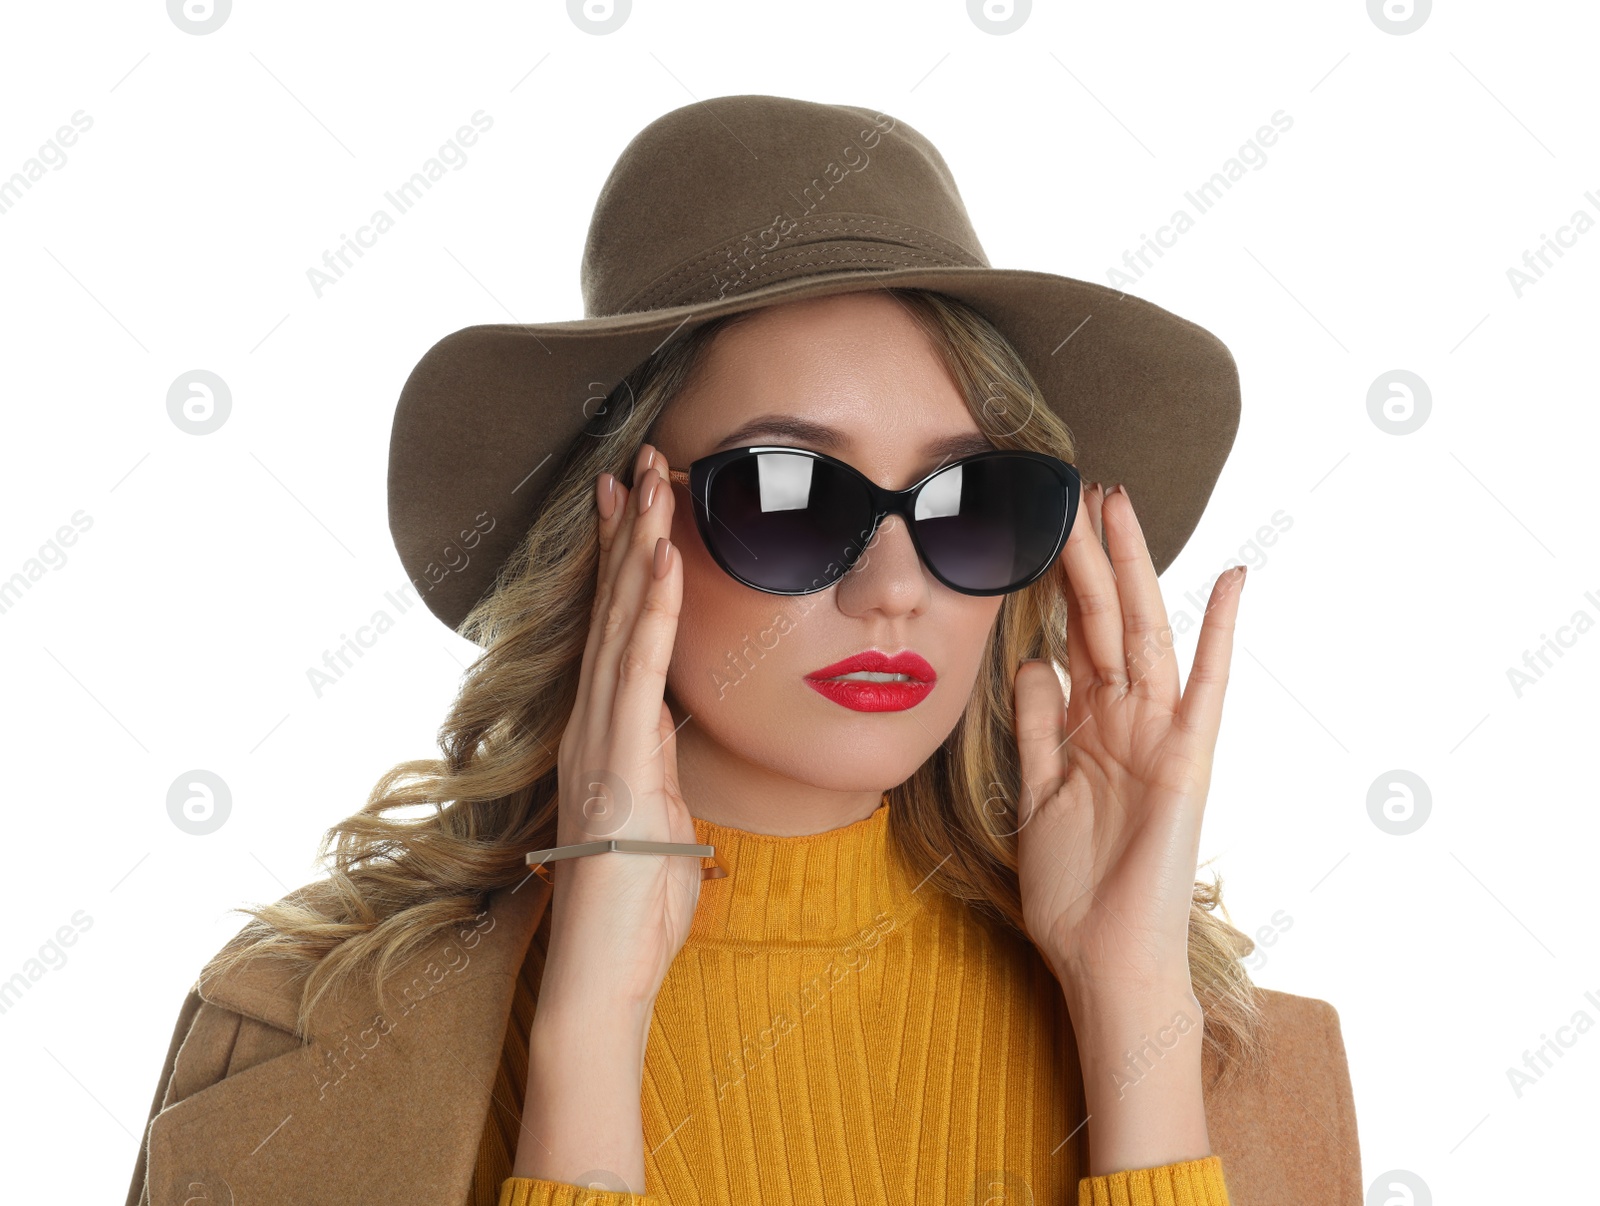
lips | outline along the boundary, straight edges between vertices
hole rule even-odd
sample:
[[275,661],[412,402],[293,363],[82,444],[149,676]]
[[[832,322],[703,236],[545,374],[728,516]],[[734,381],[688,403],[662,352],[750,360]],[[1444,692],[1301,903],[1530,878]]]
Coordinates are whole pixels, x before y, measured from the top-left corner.
[[[803,681],[820,694],[845,707],[858,711],[898,711],[913,707],[930,693],[937,679],[937,674],[927,660],[909,649],[890,656],[878,650],[866,650],[808,674]],[[841,679],[840,676],[862,672],[875,675],[888,674],[906,676],[895,680]]]

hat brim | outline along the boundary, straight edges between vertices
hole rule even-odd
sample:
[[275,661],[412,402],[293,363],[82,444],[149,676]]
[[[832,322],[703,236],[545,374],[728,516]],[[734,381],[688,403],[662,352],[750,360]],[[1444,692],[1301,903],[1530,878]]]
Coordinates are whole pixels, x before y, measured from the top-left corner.
[[[402,388],[391,430],[387,486],[389,526],[404,567],[430,611],[455,630],[494,583],[495,576],[536,517],[565,454],[612,388],[668,338],[717,316],[817,296],[879,288],[921,286],[972,304],[1009,340],[1032,372],[1047,403],[1073,433],[1082,480],[1124,484],[1134,499],[1157,574],[1171,565],[1199,522],[1234,440],[1241,410],[1238,371],[1227,346],[1209,331],[1144,299],[1093,283],[1038,271],[975,267],[821,273],[694,305],[555,323],[474,325],[445,336],[424,354]],[[1025,415],[1000,420],[1020,429]]]

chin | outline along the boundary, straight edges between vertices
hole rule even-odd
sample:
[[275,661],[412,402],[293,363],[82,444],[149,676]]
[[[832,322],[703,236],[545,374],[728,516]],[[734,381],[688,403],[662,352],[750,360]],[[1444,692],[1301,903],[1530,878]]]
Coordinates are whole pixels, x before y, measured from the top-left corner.
[[[720,704],[714,693],[709,693],[700,712],[687,700],[695,722],[709,740],[772,772],[821,789],[837,791],[884,790],[911,777],[953,729],[961,715],[947,716],[930,708],[937,696],[932,694],[913,707],[897,711],[856,711],[836,703],[797,681],[793,693],[769,689],[753,692],[741,701],[736,692]],[[764,718],[782,718],[775,724]]]

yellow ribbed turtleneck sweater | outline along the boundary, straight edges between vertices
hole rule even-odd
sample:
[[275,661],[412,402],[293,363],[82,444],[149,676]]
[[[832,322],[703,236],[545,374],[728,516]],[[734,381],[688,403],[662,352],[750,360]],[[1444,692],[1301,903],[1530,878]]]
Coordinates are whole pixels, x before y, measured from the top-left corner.
[[483,1133],[470,1206],[671,1206],[762,1203],[1063,1203],[1075,1190],[1080,1206],[1228,1206],[1219,1156],[1088,1178],[1084,1096],[1076,1049],[1061,988],[1030,943],[928,885],[919,886],[890,854],[887,800],[870,817],[835,830],[807,836],[765,836],[695,819],[696,841],[714,846],[732,874],[704,882],[692,927],[657,996],[647,1041],[641,1098],[648,1195],[596,1191],[567,1183],[510,1176],[526,1083],[527,1047],[548,933],[548,913],[534,936],[516,988],[500,1067]]

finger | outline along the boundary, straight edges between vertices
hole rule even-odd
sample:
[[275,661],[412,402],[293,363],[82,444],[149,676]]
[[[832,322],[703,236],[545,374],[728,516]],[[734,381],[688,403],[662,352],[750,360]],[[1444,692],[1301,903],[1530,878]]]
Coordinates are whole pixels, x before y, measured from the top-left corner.
[[1067,615],[1067,626],[1066,637],[1069,692],[1068,700],[1069,722],[1074,701],[1082,701],[1085,697],[1077,691],[1080,685],[1085,687],[1094,680],[1094,673],[1083,630],[1082,617],[1073,592],[1069,585],[1066,591]]
[[[631,496],[631,490],[614,475],[607,473],[602,476],[606,483],[597,485],[597,495],[607,497],[611,514],[607,517],[603,512],[598,532],[600,552],[599,562],[601,570],[609,570],[616,542],[616,536],[627,516],[627,503]],[[605,574],[608,583],[611,576],[609,572]],[[609,495],[605,490],[609,484]],[[597,496],[597,505],[601,502]]]
[[1125,657],[1131,688],[1174,707],[1179,699],[1179,680],[1173,648],[1173,637],[1149,549],[1126,488],[1119,485],[1102,503],[1102,515],[1122,611]]
[[[1082,614],[1078,604],[1075,590],[1069,580],[1064,591],[1067,614],[1066,632],[1068,687],[1068,724],[1072,723],[1073,704],[1086,698],[1086,688],[1097,680],[1086,638]],[[1081,503],[1079,510],[1091,514],[1090,524],[1091,530],[1098,521],[1099,501],[1103,494],[1102,485],[1097,482],[1084,487]],[[1071,578],[1066,572],[1065,548],[1060,559],[1064,578]]]
[[1117,583],[1110,561],[1095,534],[1086,507],[1080,507],[1061,555],[1068,576],[1070,592],[1075,599],[1087,658],[1080,664],[1071,668],[1074,684],[1098,681],[1108,683],[1126,682],[1128,677],[1123,642],[1123,621]]
[[[636,480],[626,519],[618,531],[612,553],[615,571],[610,605],[603,619],[605,629],[596,655],[588,715],[591,735],[598,746],[612,725],[623,658],[652,578],[655,543],[660,537],[670,537],[674,498],[665,478],[667,467],[664,457],[647,445],[645,464],[652,464]],[[646,722],[653,730],[656,712],[653,704]]]
[[1015,733],[1019,754],[1022,794],[1017,806],[1017,824],[1019,831],[1031,818],[1032,809],[1058,791],[1064,776],[1066,730],[1065,701],[1057,673],[1047,659],[1022,663],[1015,676]]
[[[659,731],[667,674],[676,633],[681,600],[682,558],[665,533],[656,538],[650,565],[648,582],[618,664],[615,700],[609,727],[614,749],[652,790],[665,789],[665,764]],[[658,483],[657,497],[668,492],[665,483]]]
[[[587,733],[592,735],[598,727],[594,718],[608,713],[610,705],[610,689],[603,685],[597,670],[607,641],[615,639],[616,630],[626,625],[626,618],[617,603],[617,584],[620,566],[627,550],[636,511],[636,490],[627,488],[618,480],[616,487],[616,507],[609,525],[609,535],[603,547],[597,572],[596,593],[591,613],[590,638],[592,649],[586,651],[586,666],[588,673],[581,698]],[[653,451],[649,445],[642,445],[635,455],[632,479],[637,487]]]
[[[593,668],[601,641],[603,625],[599,620],[609,603],[615,572],[611,565],[611,551],[614,547],[617,533],[624,518],[630,491],[611,474],[602,474],[596,480],[597,529],[599,549],[594,596],[590,616],[590,625],[581,661],[573,711],[574,717],[587,717]],[[606,514],[607,507],[601,504],[609,485],[611,515]]]
[[1242,565],[1220,575],[1213,589],[1198,640],[1195,658],[1175,722],[1185,730],[1214,742],[1220,728],[1223,699],[1229,674],[1236,620],[1245,573]]
[[590,625],[580,663],[573,712],[574,717],[585,715],[594,658],[600,638],[595,618],[600,612],[609,593],[608,553],[614,542],[615,533],[620,522],[626,495],[626,488],[610,473],[600,473],[596,478],[594,496],[598,552],[595,584],[590,613]]
[[1091,525],[1097,541],[1104,543],[1103,520],[1103,501],[1105,496],[1103,483],[1095,482],[1084,490],[1082,500],[1084,507],[1090,514]]

